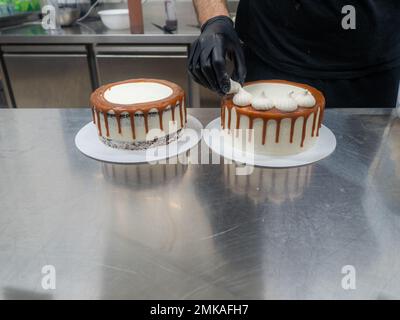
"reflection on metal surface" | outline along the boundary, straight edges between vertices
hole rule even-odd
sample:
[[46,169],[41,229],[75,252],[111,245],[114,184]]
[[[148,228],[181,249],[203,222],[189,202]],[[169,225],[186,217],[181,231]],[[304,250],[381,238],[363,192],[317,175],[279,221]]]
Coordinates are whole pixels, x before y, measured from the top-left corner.
[[187,165],[181,164],[175,156],[176,160],[170,159],[167,160],[176,162],[176,164],[157,164],[151,165],[147,164],[125,165],[105,163],[102,163],[102,170],[105,180],[119,186],[125,186],[128,188],[149,189],[166,185],[173,179],[182,179],[187,169]]
[[400,295],[399,291],[400,275],[394,270],[400,268],[400,257],[398,253],[394,254],[393,249],[395,245],[398,250],[399,243],[400,227],[400,206],[399,202],[400,196],[400,119],[396,117],[394,110],[383,130],[381,143],[375,154],[367,175],[365,178],[365,184],[364,193],[361,198],[362,207],[368,222],[368,229],[374,236],[376,242],[372,248],[376,253],[374,262],[367,266],[360,277],[369,277],[369,285],[375,283],[376,287],[380,289],[377,295],[379,299],[399,299]]
[[[323,298],[357,299],[400,298],[399,254],[400,240],[400,200],[399,149],[400,121],[386,110],[327,110],[326,123],[334,132],[338,141],[337,149],[332,156],[310,166],[283,170],[256,168],[251,176],[235,178],[228,165],[155,165],[130,166],[107,164],[85,157],[74,146],[74,135],[90,118],[90,110],[0,110],[0,297],[60,299],[65,298],[177,299],[266,298],[306,299]],[[42,266],[52,264],[57,270],[57,289],[49,293],[41,289]],[[342,267],[351,264],[357,272],[357,290],[344,290],[341,285]],[[190,113],[206,124],[220,112],[216,109],[190,109]]]
[[294,200],[302,195],[305,188],[309,186],[313,165],[292,168],[276,169],[255,167],[251,175],[236,175],[236,168],[232,165],[226,165],[224,168],[224,174],[226,183],[234,193],[241,195],[246,195],[257,203],[268,201],[278,204],[282,203],[287,200]]
[[33,290],[31,291],[17,288],[9,287],[5,287],[2,289],[3,299],[6,300],[17,300],[21,299],[38,300],[49,300],[53,299],[53,295],[50,293],[44,293],[46,292],[40,293],[36,292]]

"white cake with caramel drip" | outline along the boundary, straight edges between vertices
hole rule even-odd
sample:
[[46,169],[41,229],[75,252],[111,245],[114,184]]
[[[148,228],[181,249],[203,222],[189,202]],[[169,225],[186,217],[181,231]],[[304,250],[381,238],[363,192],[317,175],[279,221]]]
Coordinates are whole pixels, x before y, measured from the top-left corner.
[[325,99],[322,93],[316,89],[308,85],[279,80],[263,80],[245,84],[236,94],[227,96],[223,99],[221,107],[221,125],[224,130],[224,137],[225,143],[233,145],[234,148],[253,153],[278,156],[298,154],[312,147],[317,141],[325,107]]
[[137,150],[142,150],[154,146],[165,145],[178,138],[185,126],[187,117],[186,113],[185,96],[183,89],[177,85],[169,81],[153,79],[134,79],[105,85],[93,92],[90,99],[92,111],[93,121],[97,128],[100,140],[107,145],[114,148]]

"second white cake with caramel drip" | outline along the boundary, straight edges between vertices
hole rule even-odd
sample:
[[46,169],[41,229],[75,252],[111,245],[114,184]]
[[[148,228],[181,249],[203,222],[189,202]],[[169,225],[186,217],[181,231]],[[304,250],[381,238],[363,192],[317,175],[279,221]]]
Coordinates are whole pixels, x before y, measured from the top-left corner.
[[[235,95],[226,96],[222,101],[221,110],[221,125],[224,130],[226,143],[233,144],[234,147],[259,154],[272,155],[289,155],[301,153],[314,145],[318,138],[325,106],[325,99],[322,93],[316,89],[308,85],[281,80],[264,80],[248,83]],[[246,99],[247,104],[243,103]]]

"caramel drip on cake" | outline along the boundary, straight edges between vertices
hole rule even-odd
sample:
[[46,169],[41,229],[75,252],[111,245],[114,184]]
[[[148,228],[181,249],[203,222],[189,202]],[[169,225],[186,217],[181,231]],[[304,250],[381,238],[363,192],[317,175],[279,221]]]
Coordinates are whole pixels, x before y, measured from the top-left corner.
[[[318,114],[319,114],[317,133],[316,135],[319,136],[319,129],[322,124],[323,112],[325,105],[325,99],[321,92],[310,86],[303,84],[280,80],[262,80],[248,83],[245,85],[250,85],[260,83],[264,84],[273,83],[278,83],[296,86],[308,90],[316,98],[316,103],[314,107],[310,108],[298,107],[294,112],[284,112],[274,108],[267,111],[259,110],[254,109],[251,105],[240,107],[233,104],[233,95],[230,95],[223,98],[222,103],[222,111],[221,115],[223,119],[221,119],[222,127],[224,127],[225,115],[226,111],[230,113],[234,107],[235,108],[237,120],[236,121],[236,129],[239,129],[240,125],[240,118],[242,115],[248,117],[251,122],[257,119],[261,119],[265,123],[271,120],[276,121],[276,135],[275,140],[277,144],[279,140],[281,121],[284,119],[290,119],[291,123],[290,134],[290,142],[293,142],[294,131],[296,120],[302,116],[304,120],[302,132],[302,139],[301,146],[303,146],[306,132],[307,120],[311,114],[314,114],[315,121]],[[263,144],[265,144],[267,131],[266,129],[266,125],[263,124]],[[229,121],[229,113],[228,115],[228,123]]]
[[175,106],[173,106],[171,105],[172,119],[172,121],[175,121]]
[[267,132],[267,120],[264,119],[263,122],[262,137],[262,145],[265,145]]
[[294,131],[295,123],[297,119],[295,118],[291,118],[291,122],[290,135],[290,143],[293,143],[293,139]]
[[315,128],[316,122],[317,112],[314,112],[313,115],[313,120],[312,129],[311,136],[314,137]]
[[319,135],[319,129],[321,128],[324,114],[323,114],[321,110],[319,112],[319,118],[317,132],[316,136],[318,137]]
[[131,127],[132,131],[132,135],[133,139],[136,139],[135,128],[134,118],[135,114],[133,113],[131,113],[129,114]]
[[280,129],[281,123],[281,119],[277,119],[276,122],[276,135],[275,139],[276,143],[279,143]]
[[106,134],[108,138],[110,136],[109,132],[108,117],[107,112],[103,112],[104,121],[106,129]]
[[118,129],[118,133],[122,134],[120,133],[122,133],[121,122],[120,114],[118,113],[115,114],[116,117]]
[[98,127],[99,135],[103,134],[102,133],[100,119],[100,115],[99,111],[96,110],[97,123]]
[[304,142],[306,134],[307,123],[308,121],[309,115],[306,115],[304,118],[302,129],[302,133],[301,146],[302,147],[304,146]]
[[96,121],[95,123],[95,116],[94,109],[92,106],[91,110],[93,122],[95,125]]
[[251,130],[253,130],[253,123],[254,125],[253,120],[254,122],[253,118],[250,118],[249,123],[249,143],[251,140]]
[[240,126],[240,114],[237,113],[236,116],[236,130],[237,128],[236,132],[236,136],[240,135],[239,134],[239,130],[238,130]]
[[[184,90],[177,85],[169,81],[153,79],[136,79],[132,80],[123,81],[106,85],[99,88],[91,95],[90,102],[93,107],[92,112],[98,113],[102,112],[104,117],[104,121],[108,137],[109,134],[108,116],[112,116],[108,111],[113,111],[115,115],[118,126],[118,131],[120,134],[122,129],[120,123],[121,114],[125,113],[129,114],[131,128],[133,139],[136,139],[135,116],[137,112],[142,112],[144,118],[145,132],[148,133],[149,129],[148,117],[151,110],[156,109],[160,119],[159,125],[161,130],[164,130],[163,125],[163,116],[164,112],[167,108],[171,108],[172,117],[172,121],[175,121],[175,109],[179,103],[180,123],[182,128],[187,121],[187,115],[184,104],[185,98]],[[105,92],[112,87],[122,84],[136,82],[145,82],[162,84],[172,89],[172,94],[168,97],[160,100],[143,103],[139,103],[128,105],[117,104],[107,101],[104,97]],[[99,116],[97,116],[99,132],[102,136]]]
[[231,129],[231,113],[232,109],[228,109],[228,129]]
[[180,121],[182,128],[183,126],[183,118],[182,107],[183,109],[182,99],[179,103],[179,107]]
[[161,111],[163,110],[159,111],[159,122],[160,128],[163,132],[163,111]]
[[144,119],[145,129],[145,133],[147,134],[149,130],[148,127],[148,112],[144,112],[146,113],[143,113]]

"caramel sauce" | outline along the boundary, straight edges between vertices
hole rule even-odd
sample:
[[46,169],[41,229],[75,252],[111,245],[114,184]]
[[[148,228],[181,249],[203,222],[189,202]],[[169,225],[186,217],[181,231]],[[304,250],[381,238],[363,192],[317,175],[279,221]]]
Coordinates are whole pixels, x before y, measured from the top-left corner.
[[251,131],[253,128],[254,123],[254,119],[252,118],[250,118],[249,125],[249,131],[250,129],[249,134],[249,142],[251,142]]
[[172,117],[172,121],[175,121],[175,106],[171,106]]
[[306,115],[304,118],[303,122],[302,131],[301,145],[299,146],[303,147],[304,146],[304,142],[306,134],[306,130],[308,119],[310,115]]
[[118,133],[122,134],[120,133],[122,133],[121,124],[121,118],[120,114],[117,114],[115,115],[116,117],[118,129]]
[[[102,86],[93,92],[90,98],[92,108],[93,120],[95,112],[97,114],[99,135],[102,135],[100,122],[99,119],[99,112],[103,112],[104,121],[107,137],[110,135],[109,130],[108,118],[110,110],[111,112],[112,110],[116,118],[119,133],[121,133],[121,113],[128,113],[130,118],[130,123],[132,131],[132,136],[134,140],[136,136],[134,118],[134,117],[137,112],[143,113],[146,135],[149,130],[148,120],[149,114],[152,109],[156,109],[158,113],[160,130],[163,130],[163,115],[166,108],[170,107],[172,114],[172,120],[175,121],[175,109],[178,104],[180,109],[179,112],[181,128],[187,121],[187,117],[185,108],[186,104],[184,104],[185,96],[183,89],[174,83],[165,80],[149,79],[134,79],[114,83]],[[162,99],[144,103],[129,104],[123,105],[109,102],[104,97],[105,92],[112,87],[118,85],[128,83],[134,83],[136,82],[143,82],[158,83],[167,86],[172,89],[172,93],[169,97]]]
[[322,108],[319,113],[319,118],[317,132],[316,136],[318,137],[319,135],[319,130],[321,127],[324,115],[323,110]]
[[314,113],[313,116],[313,120],[312,129],[311,136],[314,137],[315,128],[316,122],[317,113]]
[[293,143],[293,139],[294,131],[295,123],[297,119],[295,118],[291,118],[291,123],[290,138],[290,143]]
[[149,130],[148,125],[148,112],[144,113],[143,112],[144,117],[145,131],[146,135],[147,134]]
[[267,132],[267,120],[264,119],[263,122],[262,137],[262,145],[265,145]]
[[323,117],[323,113],[325,106],[325,99],[322,93],[318,90],[308,85],[281,80],[262,80],[246,83],[244,86],[259,83],[280,83],[300,87],[309,91],[310,91],[316,100],[315,106],[311,108],[297,107],[299,108],[292,112],[285,112],[275,108],[265,111],[256,110],[250,105],[243,107],[236,106],[233,102],[233,95],[225,96],[222,101],[221,124],[223,129],[225,126],[225,107],[228,112],[228,127],[230,130],[230,121],[232,109],[235,108],[236,114],[236,129],[239,129],[240,125],[240,117],[243,115],[248,117],[250,129],[252,130],[254,119],[263,119],[263,131],[262,144],[264,145],[266,141],[266,136],[267,132],[266,127],[268,120],[272,120],[276,121],[276,136],[275,140],[277,144],[279,141],[281,122],[284,119],[291,119],[290,139],[290,143],[293,143],[294,128],[297,119],[303,117],[303,122],[301,142],[301,147],[303,147],[307,128],[307,121],[310,115],[313,114],[313,120],[312,137],[314,134],[315,126],[317,122],[316,119],[319,111],[319,116],[316,136],[319,136],[319,129],[321,128]]
[[99,117],[100,117],[99,113],[100,113],[97,109],[96,112],[95,110],[96,114],[98,129],[99,135],[102,135],[101,125]]
[[161,130],[163,131],[163,117],[162,119],[163,115],[163,110],[160,110],[159,113],[159,125]]
[[183,107],[183,104],[182,99],[179,103],[180,120],[181,126],[182,128],[183,126],[183,109],[182,111]]
[[129,115],[130,119],[130,123],[132,132],[132,138],[135,139],[136,139],[135,128],[134,117],[134,113],[130,113]]
[[110,134],[109,133],[108,117],[107,113],[105,112],[103,112],[103,116],[106,129],[106,135],[108,138]]
[[275,142],[278,143],[279,143],[280,129],[281,123],[281,119],[277,119],[276,122],[276,138]]
[[95,120],[95,115],[94,110],[95,109],[91,108],[92,117],[94,125],[96,123]]
[[237,128],[236,132],[236,136],[240,135],[239,134],[239,130],[238,130],[240,126],[240,114],[236,114],[236,130]]
[[228,109],[228,128],[230,131],[231,127],[231,109]]

